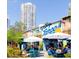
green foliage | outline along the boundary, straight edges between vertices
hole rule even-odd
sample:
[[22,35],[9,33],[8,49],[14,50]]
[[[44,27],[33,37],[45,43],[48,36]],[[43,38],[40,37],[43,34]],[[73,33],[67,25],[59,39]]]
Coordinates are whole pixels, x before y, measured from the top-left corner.
[[43,51],[43,42],[40,42],[39,46],[41,51],[42,49]]
[[67,53],[63,55],[67,58],[71,57],[71,54],[69,53]]
[[10,41],[19,42],[17,41],[21,38],[19,37],[22,37],[22,33],[20,32],[18,32],[14,31],[11,27],[7,32],[7,37],[8,41]]
[[21,25],[20,22],[16,22],[15,26],[11,26],[8,30],[7,33],[7,40],[8,42],[13,41],[17,43],[21,42],[22,40],[21,41],[22,36],[22,32],[23,33],[21,29]]
[[8,41],[11,41],[15,39],[15,35],[14,28],[12,26],[7,32],[7,37]]

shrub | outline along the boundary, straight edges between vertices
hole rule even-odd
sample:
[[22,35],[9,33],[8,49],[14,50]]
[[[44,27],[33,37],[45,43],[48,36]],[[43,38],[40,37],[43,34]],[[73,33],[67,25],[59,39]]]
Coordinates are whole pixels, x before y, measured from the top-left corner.
[[71,57],[71,54],[69,53],[67,53],[63,55],[67,58]]
[[19,57],[21,52],[19,48],[15,47],[16,48],[8,47],[7,50],[7,57]]

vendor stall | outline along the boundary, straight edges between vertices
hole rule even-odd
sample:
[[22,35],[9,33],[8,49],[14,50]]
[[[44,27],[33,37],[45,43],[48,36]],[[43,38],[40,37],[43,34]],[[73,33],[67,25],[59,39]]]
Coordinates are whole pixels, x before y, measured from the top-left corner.
[[[52,49],[56,52],[53,54],[55,57],[59,56],[57,57],[64,57],[64,55],[63,50],[66,46],[70,47],[69,49],[71,49],[71,41],[70,37],[72,37],[70,35],[62,33],[53,33],[55,34],[51,34],[44,36],[43,37],[44,47],[43,45],[44,51],[49,51],[49,49],[54,48]],[[63,56],[61,56],[62,54]],[[60,51],[59,52],[59,50],[60,50]],[[49,54],[49,53],[48,52],[48,54]],[[57,56],[57,54],[58,54],[58,55]]]
[[23,43],[25,44],[21,45],[25,47],[22,47],[22,50],[26,50],[28,56],[31,57],[38,57],[39,55],[40,50],[39,45],[40,47],[40,42],[42,42],[42,39],[37,37],[31,36],[32,37],[24,38]]

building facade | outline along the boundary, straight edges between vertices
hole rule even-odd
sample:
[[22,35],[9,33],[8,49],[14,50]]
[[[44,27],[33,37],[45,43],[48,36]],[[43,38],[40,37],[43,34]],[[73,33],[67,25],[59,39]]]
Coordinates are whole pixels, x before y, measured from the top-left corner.
[[21,16],[21,22],[25,25],[23,27],[24,31],[31,30],[34,28],[35,28],[36,24],[35,19],[35,13],[36,9],[35,5],[34,5],[31,3],[25,3],[21,5],[21,13],[22,11]]
[[67,17],[63,17],[62,20],[63,32],[63,33],[70,34],[71,34],[71,16],[65,16]]

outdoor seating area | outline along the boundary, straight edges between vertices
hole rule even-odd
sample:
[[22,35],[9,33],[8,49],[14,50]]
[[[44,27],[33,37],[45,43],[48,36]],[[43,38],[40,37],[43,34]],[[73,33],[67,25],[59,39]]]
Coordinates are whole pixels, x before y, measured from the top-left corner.
[[66,56],[66,54],[68,58],[69,57],[71,56],[71,40],[69,35],[64,34],[64,36],[60,34],[63,34],[61,33],[57,36],[58,35],[53,36],[55,35],[51,36],[53,35],[44,36],[43,39],[44,44],[45,48],[44,46],[45,49],[43,50],[47,51],[48,55],[54,57],[61,57],[59,58],[63,57],[62,58]]
[[[71,40],[69,35],[63,34],[64,35],[58,34],[60,36],[56,36],[56,34],[54,38],[54,34],[51,38],[50,36],[52,35],[46,36],[45,35],[42,39],[37,37],[32,36],[34,37],[24,38],[21,50],[22,50],[22,54],[24,55],[24,53],[26,57],[39,57],[43,56],[43,58],[46,52],[48,56],[55,57],[60,57],[58,58],[63,57],[61,58],[66,57],[71,57]],[[40,41],[42,43],[42,47],[40,49]],[[41,51],[43,51],[42,55],[41,56]],[[64,37],[62,36],[65,35]],[[50,38],[49,39],[49,37],[50,37]]]

